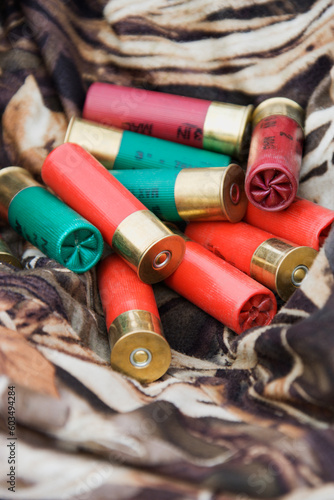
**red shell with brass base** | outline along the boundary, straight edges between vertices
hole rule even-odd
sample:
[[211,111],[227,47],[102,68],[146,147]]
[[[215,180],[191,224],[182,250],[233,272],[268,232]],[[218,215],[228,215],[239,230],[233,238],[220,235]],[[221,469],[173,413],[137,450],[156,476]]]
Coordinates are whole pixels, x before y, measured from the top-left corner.
[[179,267],[164,281],[168,286],[234,331],[239,334],[252,327],[268,325],[276,313],[277,306],[275,297],[271,291],[228,263],[224,261],[199,244],[193,241],[187,241],[185,255]]
[[225,221],[215,222],[191,222],[186,229],[186,235],[267,287],[276,292],[286,302],[295,290],[300,287],[318,253],[315,249],[305,246],[296,246],[288,241],[277,238],[272,234],[250,225],[244,222],[232,223]]
[[42,177],[45,183],[66,203],[98,228],[106,242],[125,259],[143,281],[150,284],[160,281],[173,272],[182,258],[185,248],[184,242],[180,236],[175,235],[127,189],[115,178],[89,153],[80,146],[73,143],[64,143],[56,148],[47,156],[42,167]]
[[99,82],[95,82],[90,87],[87,93],[83,113],[84,118],[139,133],[146,134],[195,147],[202,147],[204,122],[211,101],[152,91],[109,84]]
[[117,254],[113,254],[102,260],[98,265],[98,273],[99,291],[104,309],[107,329],[109,329],[114,320],[120,315],[128,311],[135,310],[144,310],[150,312],[159,318],[158,310],[152,286],[139,280],[136,274]]
[[105,314],[111,351],[110,361],[112,368],[145,383],[151,382],[161,377],[168,369],[171,359],[171,350],[164,336],[162,327],[152,287],[141,281],[133,270],[116,254],[108,256],[98,264],[97,273],[99,292],[103,309]]
[[87,92],[83,110],[83,119],[114,126],[126,130],[195,147],[239,157],[243,155],[248,149],[250,126],[250,121],[253,105],[243,106],[171,94],[155,91],[128,87],[100,82],[93,82]]
[[294,243],[298,245],[304,245],[319,250],[328,235],[334,220],[334,211],[302,198],[296,197],[290,206],[285,210],[278,212],[267,212],[249,203],[247,209],[244,221],[248,223]]

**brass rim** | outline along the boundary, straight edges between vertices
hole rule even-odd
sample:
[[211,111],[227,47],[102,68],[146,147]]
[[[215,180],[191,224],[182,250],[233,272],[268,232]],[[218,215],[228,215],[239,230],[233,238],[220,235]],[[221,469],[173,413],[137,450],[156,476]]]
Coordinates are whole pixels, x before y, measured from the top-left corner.
[[[226,219],[231,222],[240,222],[246,213],[248,202],[244,187],[245,174],[242,168],[236,164],[231,164],[227,167],[222,184],[221,198],[221,202]],[[236,190],[237,196],[233,195],[233,190]]]

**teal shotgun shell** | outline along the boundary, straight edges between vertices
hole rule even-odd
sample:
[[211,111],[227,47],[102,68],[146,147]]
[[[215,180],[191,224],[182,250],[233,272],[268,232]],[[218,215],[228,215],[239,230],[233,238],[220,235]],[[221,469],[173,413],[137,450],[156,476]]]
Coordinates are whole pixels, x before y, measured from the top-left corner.
[[88,270],[98,262],[103,252],[103,238],[98,229],[37,182],[33,178],[25,169],[18,167],[8,167],[0,170],[0,213],[18,233],[48,256],[76,273],[82,273]]
[[120,129],[109,127],[73,117],[70,122],[66,133],[64,142],[72,142],[80,145],[98,159],[106,168],[119,170],[124,169],[181,168],[190,168],[221,167],[228,166],[231,161],[231,157],[227,155],[200,149],[129,131],[124,131]]
[[231,164],[227,167],[214,167],[187,169],[168,169],[109,170],[110,174],[116,178],[150,210],[163,220],[172,222],[198,220],[206,221],[225,220],[232,222],[238,222],[244,217],[247,206],[247,200],[244,189],[244,181],[245,175],[243,170],[239,165]]

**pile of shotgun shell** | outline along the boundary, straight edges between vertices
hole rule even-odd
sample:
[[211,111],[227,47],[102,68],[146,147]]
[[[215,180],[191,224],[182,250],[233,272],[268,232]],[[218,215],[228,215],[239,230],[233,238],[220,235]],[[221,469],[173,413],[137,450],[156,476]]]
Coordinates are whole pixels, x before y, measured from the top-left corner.
[[[254,327],[269,325],[277,311],[277,299],[286,302],[304,280],[334,221],[334,212],[297,196],[304,141],[304,111],[298,103],[284,97],[273,97],[256,105],[237,105],[103,83],[93,83],[88,90],[81,118],[72,116],[63,143],[55,148],[45,159],[41,172],[43,184],[38,182],[24,169],[16,166],[0,170],[0,214],[20,234],[47,255],[74,272],[83,273],[96,265],[99,292],[105,316],[111,351],[111,367],[144,383],[152,382],[165,374],[171,362],[171,349],[165,339],[152,285],[162,282],[238,334]],[[4,242],[0,240],[0,261],[20,266]]]

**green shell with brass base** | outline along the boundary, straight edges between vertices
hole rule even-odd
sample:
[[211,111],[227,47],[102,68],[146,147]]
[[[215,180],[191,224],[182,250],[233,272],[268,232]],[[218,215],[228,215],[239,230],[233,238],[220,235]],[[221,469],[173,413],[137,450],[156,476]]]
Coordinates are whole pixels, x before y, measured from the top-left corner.
[[44,188],[39,186],[30,186],[19,191],[11,200],[8,210],[8,220],[11,226],[28,241],[37,247],[48,256],[74,272],[83,273],[95,265],[101,257],[103,249],[103,239],[100,231],[74,211],[55,196]]

